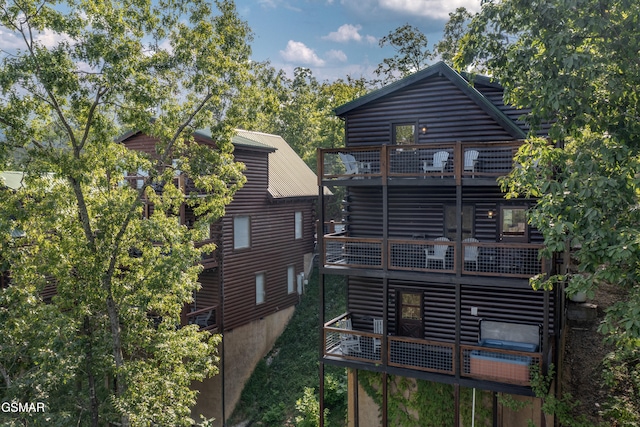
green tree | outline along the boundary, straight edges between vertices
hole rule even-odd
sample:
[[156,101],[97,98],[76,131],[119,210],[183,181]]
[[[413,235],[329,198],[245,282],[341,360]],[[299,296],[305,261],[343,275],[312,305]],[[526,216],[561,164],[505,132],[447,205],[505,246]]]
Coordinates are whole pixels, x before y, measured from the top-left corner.
[[637,49],[640,44],[640,4],[629,0],[613,0],[606,2],[591,0],[546,0],[537,2],[508,0],[484,2],[481,12],[473,19],[457,58],[459,67],[482,65],[505,87],[505,100],[513,105],[532,108],[528,118],[534,129],[546,122],[551,123],[549,140],[532,138],[521,149],[516,159],[521,164],[504,183],[510,195],[531,195],[539,198],[529,220],[543,233],[548,254],[568,247],[573,248],[578,267],[567,275],[558,275],[546,280],[537,277],[532,283],[537,287],[550,287],[569,283],[567,293],[586,291],[590,296],[601,283],[613,283],[628,292],[626,298],[609,309],[600,330],[623,348],[637,348],[640,344],[640,218],[638,203],[640,191],[640,105],[636,89],[640,83],[640,66]]
[[[53,2],[27,1],[1,3],[0,18],[3,33],[21,41],[21,47],[3,51],[0,69],[0,170],[24,170],[24,185],[16,191],[0,190],[0,242],[2,267],[11,273],[10,285],[0,291],[0,401],[44,402],[45,413],[1,414],[3,425],[191,425],[190,410],[197,394],[190,389],[191,382],[215,374],[217,336],[198,332],[194,326],[179,328],[180,312],[197,288],[200,255],[214,247],[195,248],[193,241],[204,240],[206,227],[185,228],[175,218],[182,203],[190,205],[205,226],[221,216],[236,190],[244,183],[240,165],[233,162],[231,139],[235,101],[245,86],[249,57],[249,29],[238,17],[232,1],[199,1]],[[129,150],[114,140],[124,130],[138,130],[158,139],[153,156]],[[193,130],[211,127],[216,149],[193,143]],[[172,183],[178,167],[193,183],[197,191],[187,195]],[[125,173],[142,170],[144,183],[139,190],[123,183]],[[55,285],[57,295],[44,304],[42,290]],[[141,217],[145,201],[155,206],[148,220]]]
[[419,29],[408,24],[397,28],[379,40],[379,47],[391,46],[397,53],[391,58],[386,58],[378,66],[374,72],[378,77],[382,77],[381,83],[386,84],[405,77],[427,67],[433,56],[432,52],[428,49],[428,39]]
[[449,20],[445,25],[443,35],[441,39],[434,47],[434,56],[439,56],[446,63],[452,67],[454,60],[459,50],[460,41],[467,31],[467,27],[470,22],[473,15],[467,11],[465,7],[458,7],[455,12],[449,13]]

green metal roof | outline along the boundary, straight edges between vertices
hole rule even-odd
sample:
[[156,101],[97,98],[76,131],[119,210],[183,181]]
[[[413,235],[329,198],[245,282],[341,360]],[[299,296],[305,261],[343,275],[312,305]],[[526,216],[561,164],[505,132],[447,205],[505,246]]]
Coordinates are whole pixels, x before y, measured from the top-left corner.
[[244,130],[237,130],[237,135],[234,139],[239,138],[270,147],[275,150],[269,156],[269,169],[268,167],[269,179],[268,190],[270,195],[274,198],[299,197],[314,197],[318,195],[317,179],[316,175],[297,154],[281,136],[257,132],[253,132]]

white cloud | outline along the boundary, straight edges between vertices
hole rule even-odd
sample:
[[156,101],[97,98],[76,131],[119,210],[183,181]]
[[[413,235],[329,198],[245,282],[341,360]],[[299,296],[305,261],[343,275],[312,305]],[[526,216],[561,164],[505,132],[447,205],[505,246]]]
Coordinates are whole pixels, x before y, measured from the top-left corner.
[[363,36],[360,34],[361,26],[359,25],[343,24],[345,25],[340,26],[337,31],[331,32],[327,35],[322,37],[322,39],[340,43],[346,43],[350,41],[354,41],[358,42],[365,41],[368,43],[375,44],[378,40],[373,36],[369,35]]
[[5,50],[12,50],[23,46],[23,40],[18,37],[16,33],[13,33],[4,31],[0,31],[0,49]]
[[480,11],[480,0],[360,0],[356,2],[352,0],[341,0],[342,5],[356,13],[361,19],[374,18],[378,19],[387,17],[391,14],[396,16],[407,18],[427,18],[441,20],[448,20],[449,13],[453,12],[459,7],[464,7],[472,13]]
[[71,38],[68,35],[64,34],[57,33],[49,29],[45,29],[44,33],[41,33],[36,36],[36,40],[46,47],[49,48],[56,46],[63,41],[67,41],[72,42]]
[[329,60],[340,62],[346,62],[347,60],[347,56],[343,51],[339,50],[331,50],[327,52],[325,56]]
[[323,66],[326,62],[318,57],[314,50],[308,47],[303,43],[289,40],[285,49],[280,51],[282,58],[289,62],[294,62],[314,66]]
[[362,41],[362,36],[358,33],[362,26],[358,25],[356,26],[349,24],[345,24],[340,26],[337,31],[329,33],[327,36],[323,36],[322,39],[328,40],[341,43],[345,43],[349,41]]
[[471,12],[476,12],[480,10],[480,0],[377,0],[380,8],[406,15],[420,16],[438,19],[448,19],[449,13],[453,12],[459,7],[464,7]]
[[[61,41],[66,41],[73,43],[72,39],[68,35],[57,33],[49,29],[45,29],[43,33],[36,33],[34,36],[36,42],[47,48],[51,48],[57,46]],[[0,49],[8,51],[25,47],[24,41],[19,33],[14,32],[0,31]]]
[[299,7],[294,6],[287,1],[283,0],[258,0],[258,4],[265,8],[269,8],[274,9],[280,7],[297,12],[303,12]]

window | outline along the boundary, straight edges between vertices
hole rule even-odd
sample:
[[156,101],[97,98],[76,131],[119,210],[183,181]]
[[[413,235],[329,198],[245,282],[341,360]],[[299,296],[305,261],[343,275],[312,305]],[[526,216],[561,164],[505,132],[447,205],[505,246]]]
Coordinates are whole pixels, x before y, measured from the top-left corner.
[[287,270],[287,279],[288,293],[290,294],[294,292],[295,288],[295,282],[296,278],[295,273],[295,267],[293,266],[289,266]]
[[234,249],[242,249],[250,247],[250,217],[246,216],[235,216],[234,219],[233,229],[234,243]]
[[265,288],[265,273],[260,273],[256,274],[256,282],[255,280],[256,288],[256,306],[265,302],[266,293]]
[[500,227],[500,234],[501,240],[520,241],[528,242],[528,231],[526,215],[526,207],[522,206],[513,207],[511,206],[501,206]]
[[295,212],[295,239],[301,239],[303,236],[303,230],[302,221],[303,223],[302,212],[297,211],[299,212]]
[[393,140],[394,144],[399,145],[405,145],[414,144],[416,139],[415,132],[416,128],[415,124],[403,123],[405,124],[393,124]]

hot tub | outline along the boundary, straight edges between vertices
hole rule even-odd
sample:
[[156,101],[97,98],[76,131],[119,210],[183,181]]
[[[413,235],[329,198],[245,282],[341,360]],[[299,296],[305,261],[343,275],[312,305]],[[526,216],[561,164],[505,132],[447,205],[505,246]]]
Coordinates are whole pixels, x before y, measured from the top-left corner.
[[[533,357],[519,354],[512,354],[497,352],[493,352],[489,350],[473,350],[470,354],[470,374],[475,375],[493,378],[500,380],[507,380],[510,382],[529,382],[529,368]],[[478,344],[483,347],[521,352],[535,352],[537,349],[537,345],[529,343],[518,342],[493,339],[483,339]]]

